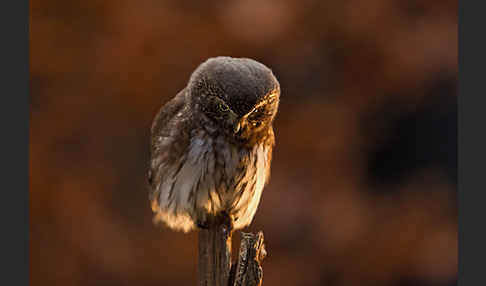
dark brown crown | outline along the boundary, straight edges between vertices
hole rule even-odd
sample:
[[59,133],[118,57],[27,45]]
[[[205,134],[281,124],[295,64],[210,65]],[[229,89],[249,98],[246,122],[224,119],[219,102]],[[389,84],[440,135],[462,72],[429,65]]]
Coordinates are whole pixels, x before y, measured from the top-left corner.
[[229,106],[232,110],[241,116],[247,113],[266,95],[274,91],[279,91],[279,84],[272,72],[268,67],[254,60],[245,58],[217,57],[209,59],[200,65],[193,73],[189,82],[189,90],[193,96],[204,96],[209,94],[223,99]]

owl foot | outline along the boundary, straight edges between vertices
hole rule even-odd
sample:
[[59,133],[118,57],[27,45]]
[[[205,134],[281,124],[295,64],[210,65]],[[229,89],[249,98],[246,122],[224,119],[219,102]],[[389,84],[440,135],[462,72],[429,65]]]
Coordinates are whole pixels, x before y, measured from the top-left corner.
[[196,225],[199,229],[203,229],[207,230],[208,229],[212,227],[210,226],[216,226],[220,225],[224,226],[226,230],[230,232],[234,230],[234,220],[233,216],[230,215],[225,212],[222,212],[215,216],[210,216],[205,219],[201,219],[196,221]]
[[209,229],[209,223],[207,221],[203,222],[201,221],[197,221],[196,224],[198,228],[203,229]]
[[229,232],[231,232],[234,228],[234,219],[232,215],[230,215],[226,212],[222,212],[219,216],[220,223],[226,226]]

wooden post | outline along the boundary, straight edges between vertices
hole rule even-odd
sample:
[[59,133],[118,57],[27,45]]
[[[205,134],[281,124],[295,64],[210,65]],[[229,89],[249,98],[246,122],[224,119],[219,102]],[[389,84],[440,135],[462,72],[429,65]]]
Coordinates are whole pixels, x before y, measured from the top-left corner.
[[238,260],[235,266],[234,275],[234,282],[230,285],[237,286],[259,286],[262,284],[263,274],[261,263],[266,256],[266,252],[264,242],[263,232],[259,231],[256,235],[251,233],[242,233],[242,237],[239,252]]
[[198,286],[261,286],[263,271],[262,273],[261,263],[266,254],[263,239],[263,233],[260,232],[255,235],[250,233],[242,233],[241,245],[239,250],[238,261],[232,265],[231,261],[232,257],[231,252],[231,242],[232,232],[230,220],[224,217],[216,218],[210,222],[207,229],[202,229],[199,231],[198,252]]
[[227,225],[222,224],[220,225],[212,225],[207,229],[203,229],[199,231],[199,262],[198,264],[199,286],[228,286],[229,275],[231,267],[231,231]]

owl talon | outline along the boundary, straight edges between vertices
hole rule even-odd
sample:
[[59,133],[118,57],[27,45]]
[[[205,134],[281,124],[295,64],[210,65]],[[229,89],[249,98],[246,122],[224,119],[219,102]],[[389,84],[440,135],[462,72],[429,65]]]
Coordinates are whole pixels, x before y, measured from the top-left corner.
[[196,224],[198,228],[203,229],[209,229],[209,224],[206,222],[202,222],[198,221]]

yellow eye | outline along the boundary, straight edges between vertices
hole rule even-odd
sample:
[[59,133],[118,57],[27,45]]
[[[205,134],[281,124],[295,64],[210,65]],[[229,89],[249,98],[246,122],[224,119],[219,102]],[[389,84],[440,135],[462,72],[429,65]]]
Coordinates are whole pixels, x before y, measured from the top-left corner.
[[229,110],[229,107],[225,104],[221,103],[220,102],[218,106],[221,111],[225,112]]

